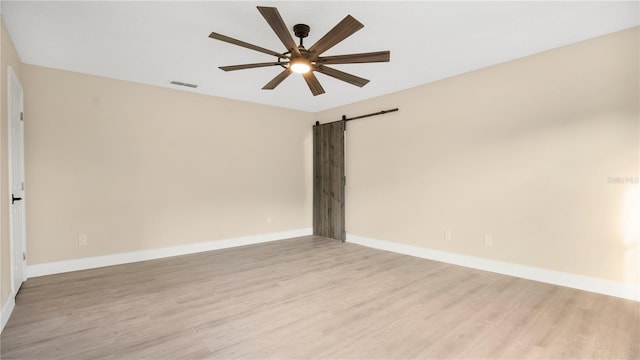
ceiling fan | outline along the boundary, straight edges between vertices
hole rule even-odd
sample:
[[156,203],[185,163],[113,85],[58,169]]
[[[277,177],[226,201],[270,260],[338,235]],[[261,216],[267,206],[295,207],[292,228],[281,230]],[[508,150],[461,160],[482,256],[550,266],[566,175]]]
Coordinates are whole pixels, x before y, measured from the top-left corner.
[[365,26],[350,15],[348,15],[325,35],[307,50],[303,44],[303,39],[309,35],[310,27],[304,24],[297,24],[293,28],[296,37],[300,38],[300,44],[296,45],[276,7],[264,7],[258,6],[257,8],[286,48],[286,52],[280,53],[238,40],[218,33],[212,32],[208,37],[274,56],[278,61],[270,62],[225,66],[218,67],[222,70],[229,71],[274,66],[282,66],[284,70],[264,86],[264,90],[273,90],[293,72],[301,73],[314,96],[326,93],[314,74],[316,71],[359,87],[366,85],[369,80],[326,66],[328,64],[368,63],[373,62],[388,62],[390,58],[390,51],[384,51],[328,56],[320,55]]

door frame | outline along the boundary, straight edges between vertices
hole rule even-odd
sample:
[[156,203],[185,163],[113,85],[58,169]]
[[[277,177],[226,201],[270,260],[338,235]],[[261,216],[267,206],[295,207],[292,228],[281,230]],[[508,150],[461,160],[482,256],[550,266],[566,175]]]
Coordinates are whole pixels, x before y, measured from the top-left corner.
[[[9,201],[9,227],[11,276],[11,288],[14,296],[16,296],[22,283],[27,279],[26,254],[26,215],[24,199],[25,199],[25,189],[23,188],[22,193],[23,201],[21,209],[21,216],[23,220],[21,226],[22,239],[19,244],[14,235],[15,233],[13,222],[13,212],[12,205]],[[8,160],[8,198],[10,202],[12,196],[13,162],[13,138],[12,134],[14,121],[24,121],[17,117],[12,117],[13,105],[12,98],[14,89],[18,89],[19,107],[17,114],[24,114],[24,90],[17,76],[11,66],[7,66],[7,84],[8,88],[7,97],[8,124],[7,128],[8,132],[7,136],[8,142],[7,150]],[[23,126],[22,137],[22,172],[21,177],[24,182],[24,128]],[[21,278],[19,279],[16,269],[22,263]],[[22,259],[16,257],[17,250],[22,250]]]

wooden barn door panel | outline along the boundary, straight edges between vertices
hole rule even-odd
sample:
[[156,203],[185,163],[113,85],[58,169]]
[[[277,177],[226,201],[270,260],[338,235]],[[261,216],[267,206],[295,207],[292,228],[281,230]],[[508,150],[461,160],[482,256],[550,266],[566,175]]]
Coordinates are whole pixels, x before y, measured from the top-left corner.
[[314,167],[313,206],[313,234],[344,241],[346,236],[345,227],[345,195],[344,142],[345,120],[331,123],[313,126]]

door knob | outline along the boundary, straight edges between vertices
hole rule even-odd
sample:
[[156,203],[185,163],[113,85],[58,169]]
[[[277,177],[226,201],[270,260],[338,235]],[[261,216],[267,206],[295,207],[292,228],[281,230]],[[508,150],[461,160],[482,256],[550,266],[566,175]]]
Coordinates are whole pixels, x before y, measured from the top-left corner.
[[11,201],[12,205],[13,205],[15,201],[21,201],[22,199],[22,197],[14,197],[14,194],[12,194],[12,203]]

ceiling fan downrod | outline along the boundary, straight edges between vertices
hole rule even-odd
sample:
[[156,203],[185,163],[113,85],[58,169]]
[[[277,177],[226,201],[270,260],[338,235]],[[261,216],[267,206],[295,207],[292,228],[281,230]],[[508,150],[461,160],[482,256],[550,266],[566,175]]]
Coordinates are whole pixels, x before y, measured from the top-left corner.
[[308,37],[309,31],[310,31],[310,27],[308,25],[304,24],[295,24],[293,28],[295,36],[300,38],[300,41],[299,48],[304,48],[303,41],[304,38]]

